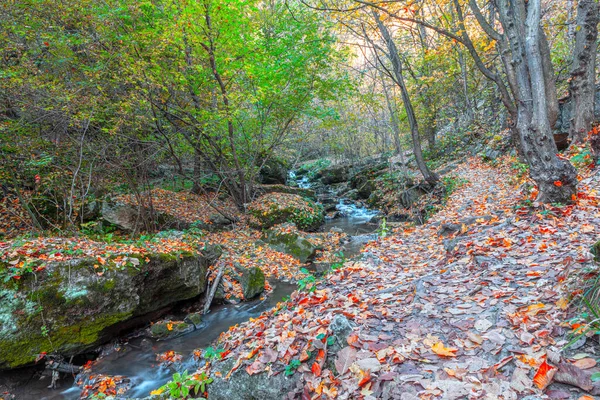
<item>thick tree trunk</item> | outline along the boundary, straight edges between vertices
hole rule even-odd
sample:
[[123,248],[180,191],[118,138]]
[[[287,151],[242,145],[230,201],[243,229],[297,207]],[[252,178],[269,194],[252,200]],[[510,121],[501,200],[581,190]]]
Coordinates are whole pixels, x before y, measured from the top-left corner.
[[[577,9],[577,25],[571,70],[571,77],[569,89],[572,98],[573,112],[570,122],[569,133],[570,139],[575,142],[580,142],[584,140],[587,133],[591,130],[594,119],[595,79],[595,70],[597,47],[598,28],[600,8],[598,0],[580,0]],[[594,149],[596,154],[600,153],[600,149]]]
[[414,111],[410,97],[403,78],[401,61],[395,44],[387,28],[381,20],[377,12],[373,10],[373,15],[382,36],[386,44],[396,80],[396,82],[400,89],[403,102],[408,117],[416,163],[426,182],[434,186],[439,181],[439,177],[434,173],[430,171],[426,164],[423,156],[417,120]]
[[517,83],[517,116],[516,127],[526,159],[530,167],[531,178],[537,183],[539,192],[538,200],[544,202],[569,203],[576,191],[577,182],[575,169],[568,161],[557,156],[557,149],[552,135],[549,116],[548,97],[546,93],[548,75],[544,73],[542,41],[540,28],[541,9],[540,0],[529,0],[527,11],[523,0],[498,0],[501,22],[509,41]]

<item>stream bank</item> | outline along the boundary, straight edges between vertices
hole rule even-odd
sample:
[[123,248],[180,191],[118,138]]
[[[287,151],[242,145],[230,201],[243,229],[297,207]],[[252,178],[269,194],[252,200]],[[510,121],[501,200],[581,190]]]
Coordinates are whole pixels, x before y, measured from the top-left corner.
[[[223,332],[233,325],[255,318],[263,312],[272,308],[284,297],[288,296],[297,288],[295,284],[271,280],[270,285],[274,290],[268,297],[253,301],[236,304],[226,304],[214,306],[209,314],[203,317],[201,325],[191,332],[173,339],[160,341],[142,336],[138,330],[102,347],[100,357],[94,362],[92,370],[94,374],[100,374],[108,376],[125,376],[128,382],[127,396],[135,398],[146,396],[150,390],[164,384],[172,375],[175,369],[157,366],[157,354],[173,351],[182,355],[183,360],[188,359],[191,350],[208,346]],[[377,224],[372,221],[378,214],[351,200],[341,198],[336,200],[335,207],[339,214],[337,218],[327,218],[318,231],[325,232],[331,231],[349,234],[340,249],[347,259],[358,255],[363,244],[374,238],[373,233],[377,228]],[[73,377],[61,380],[61,389],[48,389],[51,379],[47,374],[42,374],[42,379],[37,381],[37,376],[26,384],[12,391],[17,399],[40,399],[73,400],[81,397],[81,386],[71,386],[74,381]],[[174,320],[183,318],[176,313],[169,316]],[[85,363],[86,359],[78,358],[79,365]],[[185,363],[177,368],[186,367]]]

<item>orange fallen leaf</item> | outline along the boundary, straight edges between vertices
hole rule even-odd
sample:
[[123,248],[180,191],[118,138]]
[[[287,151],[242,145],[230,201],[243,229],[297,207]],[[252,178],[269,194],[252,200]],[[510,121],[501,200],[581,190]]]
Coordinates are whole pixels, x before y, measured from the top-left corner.
[[557,370],[557,368],[549,364],[544,360],[538,369],[533,379],[533,381],[539,389],[543,390],[550,384]]
[[454,357],[456,356],[455,352],[459,349],[450,347],[445,347],[443,343],[441,342],[437,342],[431,346],[432,351],[438,355],[440,356],[449,357]]
[[311,368],[312,373],[316,376],[320,376],[321,372],[321,366],[316,362],[314,362]]

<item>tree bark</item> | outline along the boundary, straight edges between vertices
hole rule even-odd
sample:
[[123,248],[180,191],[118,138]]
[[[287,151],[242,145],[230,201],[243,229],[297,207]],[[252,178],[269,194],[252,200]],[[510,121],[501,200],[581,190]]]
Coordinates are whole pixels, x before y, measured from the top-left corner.
[[558,157],[556,145],[553,139],[548,112],[547,80],[548,76],[544,72],[542,42],[540,26],[541,10],[540,0],[529,0],[527,10],[523,0],[499,0],[498,5],[501,23],[508,38],[516,77],[518,90],[516,94],[517,114],[516,126],[524,153],[530,167],[530,176],[536,182],[539,191],[538,200],[544,202],[569,203],[576,192],[577,179],[574,167],[566,160]]
[[373,10],[373,16],[375,20],[388,49],[388,53],[396,80],[395,80],[400,89],[403,102],[407,115],[410,127],[412,140],[416,163],[426,182],[432,185],[436,185],[440,178],[434,173],[430,171],[425,162],[422,152],[418,124],[409,94],[405,84],[402,72],[402,65],[397,48],[386,26],[383,24],[377,11]]
[[[574,142],[581,142],[585,139],[585,135],[591,130],[594,119],[595,77],[595,72],[600,5],[596,0],[579,0],[577,11],[577,27],[575,37],[575,44],[573,52],[573,59],[570,73],[571,77],[569,88],[572,100],[573,110],[572,119],[570,120],[569,137]],[[595,149],[597,154],[600,149]]]

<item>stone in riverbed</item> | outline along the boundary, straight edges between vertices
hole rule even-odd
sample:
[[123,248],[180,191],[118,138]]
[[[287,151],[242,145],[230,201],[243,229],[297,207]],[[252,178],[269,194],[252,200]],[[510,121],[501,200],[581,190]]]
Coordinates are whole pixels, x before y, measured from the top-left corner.
[[171,339],[186,334],[195,330],[195,326],[193,324],[189,324],[183,321],[162,320],[155,323],[150,327],[150,336],[155,339],[160,340]]
[[240,283],[242,287],[242,291],[245,299],[247,300],[257,296],[263,292],[265,287],[265,276],[261,269],[257,267],[252,267],[243,271],[241,276]]
[[274,250],[288,254],[297,259],[302,263],[305,263],[313,259],[318,248],[301,235],[294,224],[286,223],[274,227],[267,232],[263,240],[271,246]]

